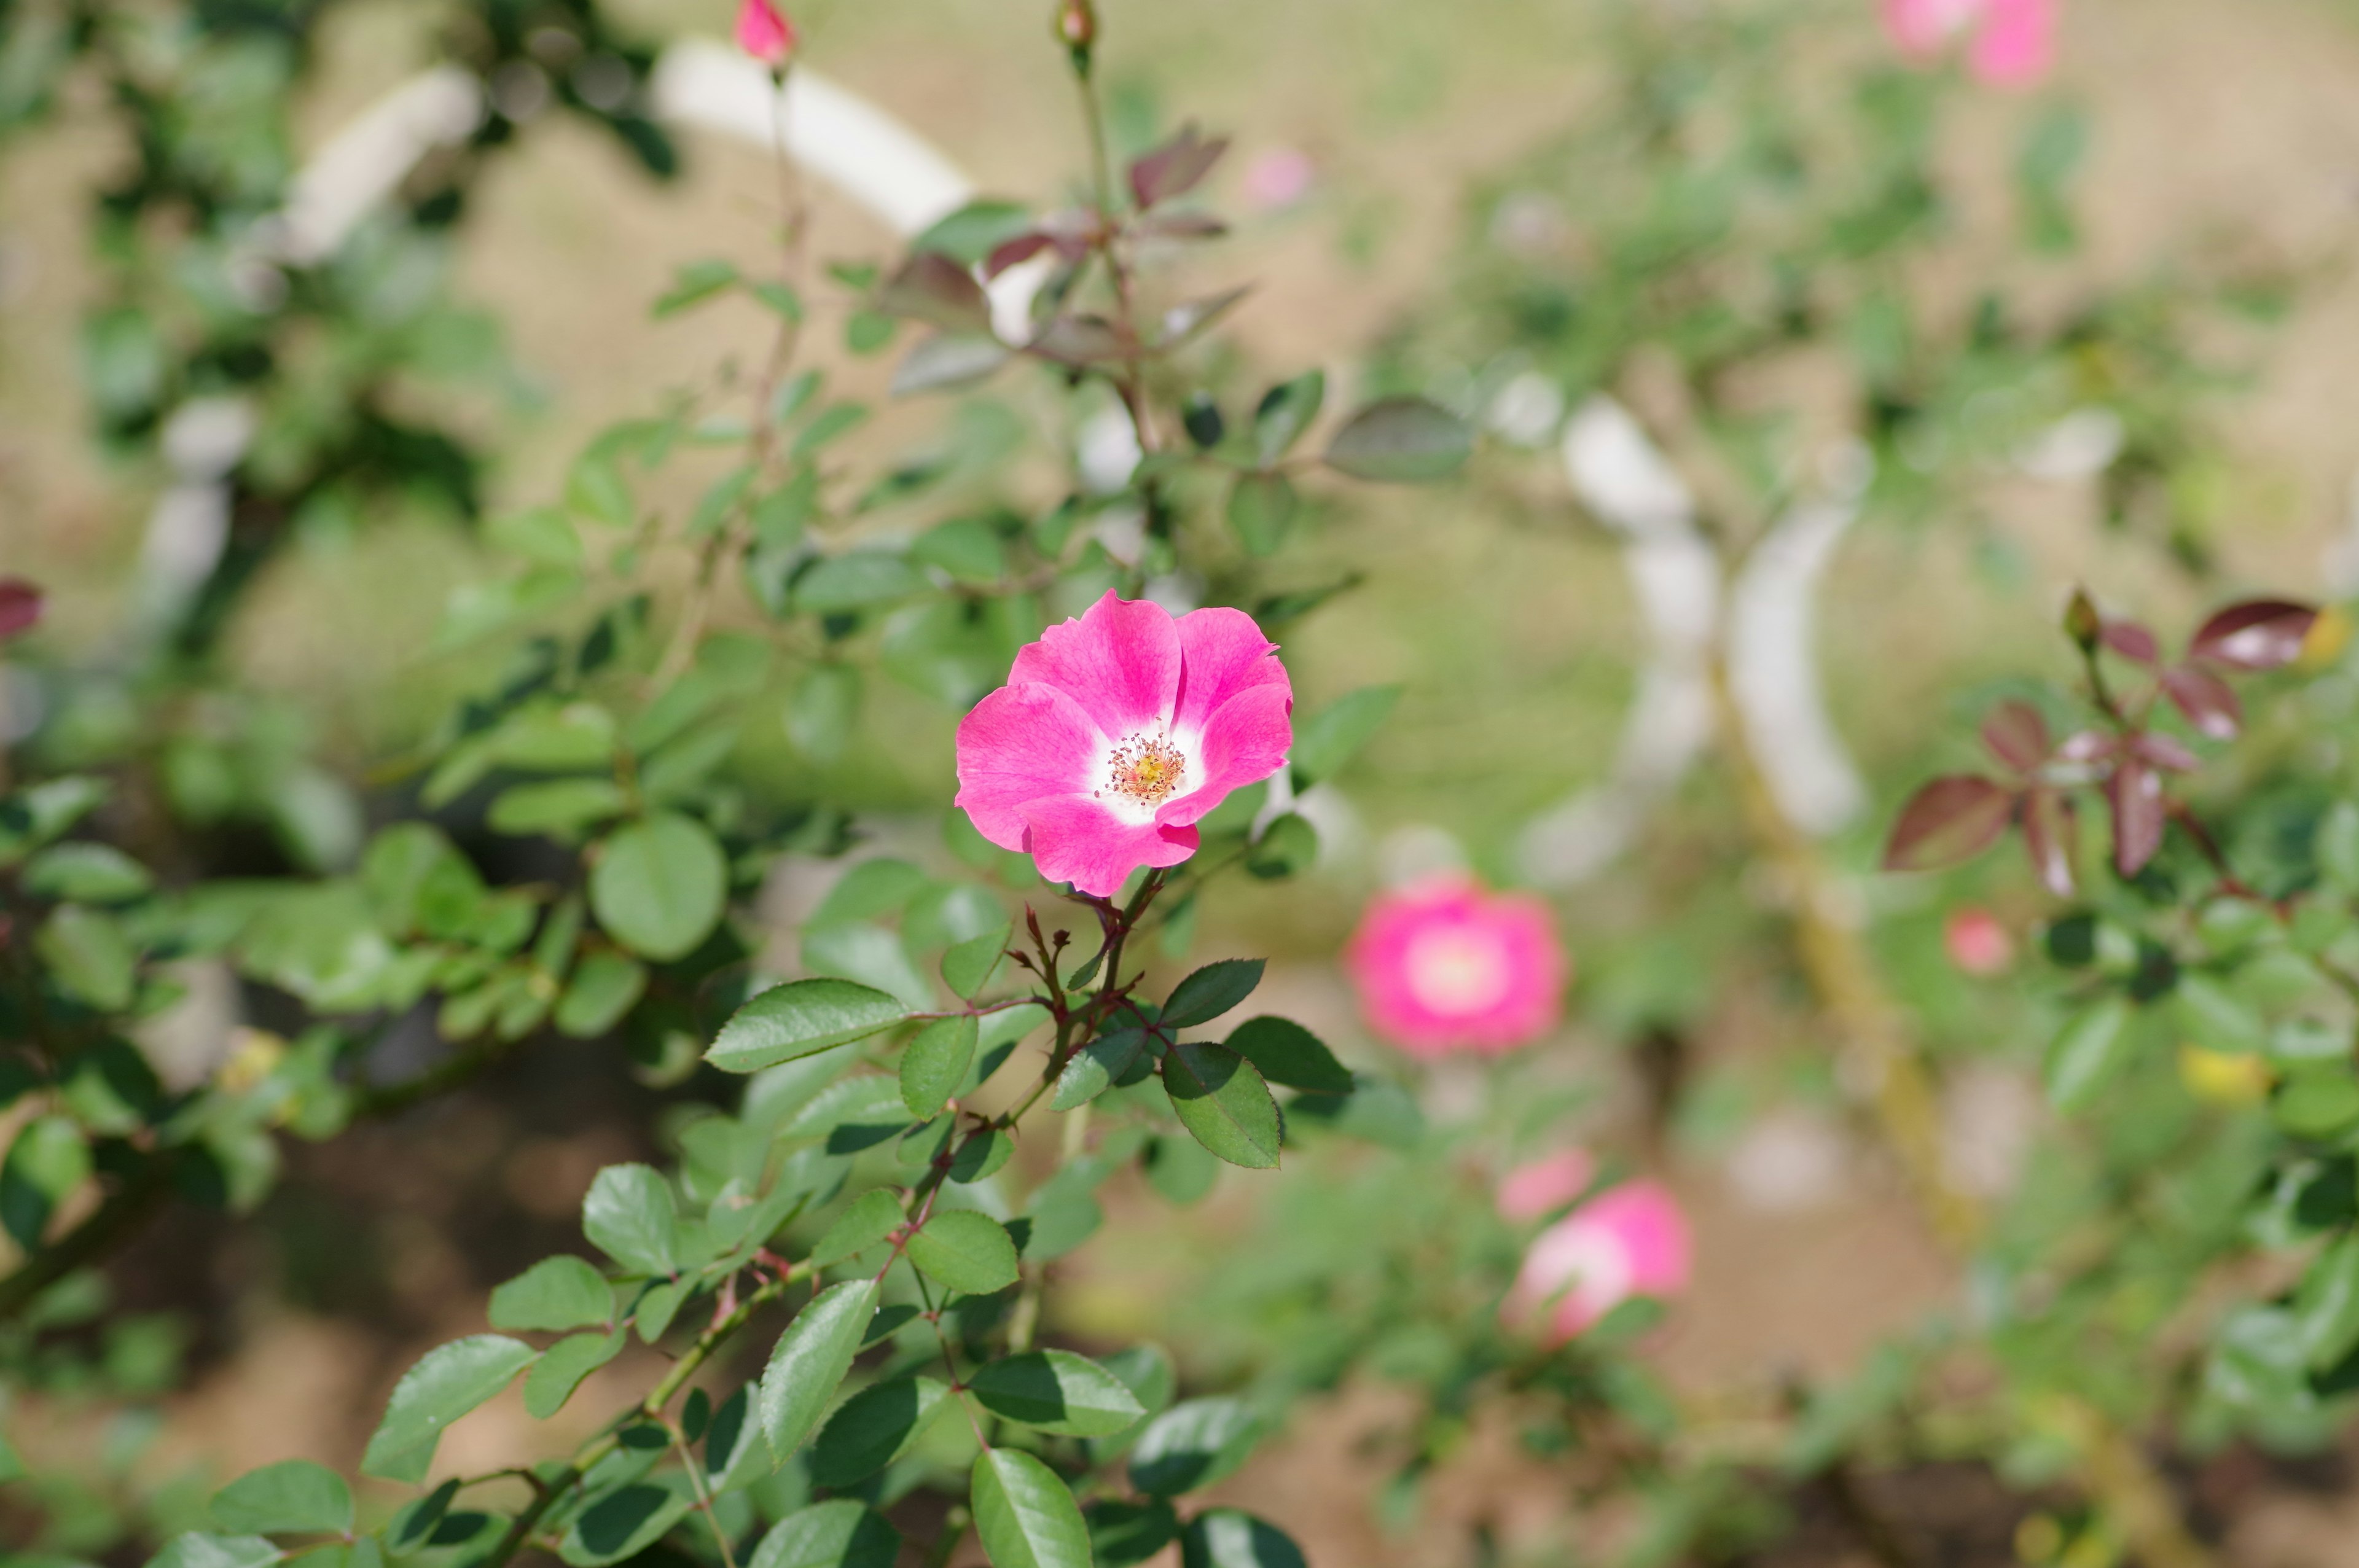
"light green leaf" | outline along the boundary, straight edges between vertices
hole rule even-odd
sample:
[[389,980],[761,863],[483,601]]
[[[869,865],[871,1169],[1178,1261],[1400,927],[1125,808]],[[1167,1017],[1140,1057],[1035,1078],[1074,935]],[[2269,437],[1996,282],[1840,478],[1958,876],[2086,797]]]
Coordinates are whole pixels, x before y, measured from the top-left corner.
[[2131,1003],[2116,995],[2091,1003],[2068,1021],[2048,1048],[2043,1076],[2049,1101],[2060,1110],[2071,1113],[2087,1108],[2125,1064],[2135,1043]]
[[37,935],[34,946],[60,986],[73,997],[103,1011],[118,1011],[131,1003],[136,981],[136,950],[120,925],[109,915],[82,904],[68,903],[57,906]]
[[1171,1497],[1209,1485],[1234,1472],[1242,1464],[1262,1433],[1262,1422],[1247,1406],[1232,1398],[1189,1400],[1150,1421],[1129,1458],[1129,1473],[1134,1487],[1150,1496]]
[[2316,842],[2316,855],[2321,875],[2329,887],[2345,898],[2359,897],[2359,804],[2343,800],[2334,805],[2318,825]]
[[1281,1143],[1280,1122],[1275,1101],[1253,1064],[1225,1046],[1185,1041],[1171,1047],[1163,1062],[1163,1077],[1168,1097],[1181,1123],[1203,1148],[1228,1162],[1255,1170],[1277,1166]]
[[1420,397],[1391,397],[1371,404],[1353,414],[1337,433],[1323,457],[1328,466],[1356,478],[1377,482],[1423,482],[1445,478],[1463,465],[1473,449],[1473,433],[1464,421]]
[[1006,1227],[990,1217],[972,1210],[938,1210],[906,1242],[906,1255],[915,1267],[938,1282],[962,1293],[978,1295],[993,1293],[1016,1282],[1019,1273],[1017,1253]]
[[574,971],[554,1011],[554,1022],[560,1032],[572,1038],[594,1038],[612,1030],[645,993],[648,972],[644,965],[618,952],[602,950],[587,955]]
[[971,1503],[977,1533],[993,1568],[1093,1568],[1088,1532],[1070,1489],[1058,1475],[1035,1456],[1014,1448],[988,1448],[977,1458],[971,1476]]
[[716,258],[702,258],[681,265],[676,272],[673,286],[657,300],[651,310],[654,318],[660,319],[678,313],[715,296],[736,283],[739,276],[735,267],[726,261]]
[[175,1537],[147,1564],[147,1568],[259,1568],[278,1562],[283,1554],[270,1541],[255,1535],[232,1536],[191,1531]]
[[906,1219],[902,1203],[888,1189],[875,1188],[863,1194],[842,1214],[813,1248],[810,1257],[815,1266],[824,1267],[863,1252],[885,1240]]
[[678,1217],[671,1189],[660,1173],[644,1163],[625,1163],[599,1170],[583,1201],[582,1227],[590,1240],[614,1259],[639,1273],[667,1277],[680,1268]]
[[2296,1325],[2306,1366],[2315,1370],[2332,1367],[2359,1344],[2359,1235],[2343,1234],[2314,1260],[2302,1279],[2295,1302]]
[[706,1054],[707,1061],[726,1071],[748,1073],[864,1038],[902,1022],[909,1011],[897,999],[866,986],[838,979],[813,979],[777,987],[754,997],[729,1020]]
[[423,1478],[443,1428],[500,1392],[536,1356],[530,1346],[495,1334],[467,1337],[432,1349],[397,1382],[382,1422],[368,1444],[362,1465],[364,1475],[414,1484]]
[[54,845],[35,854],[26,864],[20,877],[26,891],[46,899],[98,904],[115,903],[136,900],[153,891],[155,881],[145,866],[111,845],[77,841]]
[[853,1499],[838,1498],[808,1506],[782,1519],[764,1539],[745,1568],[894,1568],[902,1541],[891,1524],[872,1509]]
[[488,1315],[493,1327],[507,1331],[562,1331],[610,1323],[614,1313],[614,1288],[588,1260],[570,1254],[544,1258],[518,1276],[495,1288],[490,1297]]
[[245,1534],[309,1533],[350,1533],[354,1513],[350,1488],[341,1476],[312,1461],[296,1459],[265,1466],[239,1477],[214,1494],[209,1509],[214,1522],[223,1531]]
[[677,1474],[625,1486],[592,1501],[574,1521],[560,1546],[560,1558],[573,1568],[596,1568],[637,1555],[659,1541],[695,1502],[686,1476]]
[[610,1331],[593,1331],[571,1335],[548,1348],[526,1377],[523,1391],[527,1413],[537,1420],[545,1420],[558,1412],[590,1372],[612,1360],[627,1343],[627,1336],[619,1328]]
[[921,1121],[938,1115],[964,1077],[973,1056],[979,1034],[979,1021],[971,1014],[934,1020],[919,1031],[905,1048],[899,1069],[901,1097],[908,1111]]
[[971,1000],[986,987],[1003,961],[1012,930],[1012,925],[1003,918],[995,927],[971,938],[953,944],[944,954],[940,968],[944,980],[955,995]]
[[614,780],[603,778],[572,778],[509,786],[493,799],[485,818],[495,832],[514,836],[542,834],[571,836],[595,823],[623,815],[628,807],[628,797]]
[[1290,533],[1299,507],[1299,496],[1290,480],[1279,472],[1249,472],[1237,475],[1226,504],[1226,521],[1247,554],[1258,557],[1271,557],[1282,546]]
[[822,1292],[800,1313],[779,1339],[761,1379],[757,1406],[761,1426],[774,1459],[782,1465],[809,1436],[852,1365],[874,1314],[878,1286],[875,1279],[842,1282]]
[[1044,1433],[1083,1437],[1112,1435],[1137,1422],[1147,1412],[1130,1389],[1112,1372],[1082,1356],[1059,1349],[1009,1356],[982,1367],[968,1383],[978,1400],[997,1415]]
[[1298,725],[1288,754],[1296,787],[1300,791],[1333,776],[1380,729],[1395,707],[1404,688],[1397,684],[1362,688],[1345,695]]
[[616,940],[644,957],[665,962],[684,957],[702,942],[722,918],[726,900],[728,869],[722,849],[703,825],[677,813],[658,812],[606,838],[590,878],[591,904],[601,924]]

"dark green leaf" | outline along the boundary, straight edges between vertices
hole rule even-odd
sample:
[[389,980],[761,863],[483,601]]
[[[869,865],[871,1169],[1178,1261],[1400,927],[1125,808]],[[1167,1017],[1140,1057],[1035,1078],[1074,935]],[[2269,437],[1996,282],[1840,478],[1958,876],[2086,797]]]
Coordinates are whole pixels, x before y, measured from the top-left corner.
[[920,1376],[897,1379],[872,1386],[849,1399],[831,1416],[814,1442],[808,1464],[813,1482],[837,1490],[853,1485],[896,1460],[920,1436],[951,1400],[951,1389],[938,1379]]
[[835,1499],[810,1505],[785,1517],[765,1538],[745,1568],[893,1568],[900,1550],[900,1537],[888,1521],[860,1502],[850,1499]]
[[1302,1552],[1288,1536],[1257,1518],[1233,1508],[1209,1509],[1190,1520],[1181,1537],[1182,1568],[1307,1568]]
[[1152,1496],[1171,1497],[1213,1483],[1237,1469],[1262,1434],[1261,1422],[1247,1406],[1232,1398],[1189,1400],[1150,1421],[1129,1457],[1129,1473],[1135,1487]]
[[1263,959],[1223,959],[1197,969],[1178,983],[1161,1011],[1160,1022],[1169,1029],[1183,1029],[1201,1024],[1227,1012],[1245,1000],[1258,985],[1266,965]]
[[1310,869],[1317,861],[1320,847],[1316,830],[1306,817],[1290,811],[1272,821],[1248,852],[1245,869],[1257,879],[1271,880],[1286,878]]
[[1159,1552],[1179,1536],[1179,1519],[1169,1502],[1157,1498],[1141,1503],[1101,1499],[1083,1510],[1097,1568],[1131,1568]]
[[726,1071],[748,1073],[864,1038],[902,1021],[909,1011],[900,1000],[869,987],[839,979],[816,979],[789,983],[760,993],[741,1008],[723,1029],[705,1056],[708,1062]]
[[1164,1060],[1163,1074],[1167,1095],[1181,1123],[1206,1150],[1230,1163],[1256,1170],[1277,1166],[1281,1142],[1278,1111],[1266,1084],[1250,1063],[1223,1045],[1183,1041],[1170,1048]]
[[1255,438],[1259,464],[1266,469],[1277,463],[1316,418],[1324,399],[1324,372],[1314,370],[1269,388],[1257,406],[1255,417]]
[[1011,1356],[987,1364],[974,1374],[968,1385],[978,1400],[995,1414],[1041,1432],[1068,1436],[1105,1436],[1126,1429],[1147,1413],[1132,1391],[1113,1373],[1082,1357],[1059,1349]]
[[667,1477],[668,1485],[648,1481],[625,1486],[592,1501],[577,1518],[560,1546],[560,1558],[575,1568],[593,1568],[633,1557],[657,1542],[693,1505],[694,1499],[684,1476]]
[[1118,1081],[1126,1080],[1146,1056],[1146,1032],[1140,1028],[1127,1028],[1097,1037],[1071,1056],[1059,1076],[1052,1102],[1052,1109],[1071,1110],[1090,1102]]
[[1252,1063],[1267,1081],[1305,1090],[1332,1093],[1350,1093],[1353,1084],[1353,1076],[1314,1034],[1291,1020],[1262,1015],[1239,1025],[1227,1039],[1228,1047]]

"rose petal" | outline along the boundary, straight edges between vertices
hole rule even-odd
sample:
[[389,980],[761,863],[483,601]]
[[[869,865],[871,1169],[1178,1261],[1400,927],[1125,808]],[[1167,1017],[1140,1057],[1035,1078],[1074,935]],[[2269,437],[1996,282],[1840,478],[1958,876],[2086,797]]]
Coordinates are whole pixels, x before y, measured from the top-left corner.
[[1192,791],[1163,805],[1157,813],[1157,821],[1171,826],[1191,825],[1213,810],[1233,791],[1270,776],[1285,766],[1292,737],[1289,718],[1291,696],[1282,685],[1260,685],[1246,687],[1224,703],[1206,726],[1190,763],[1201,780]]
[[1074,698],[1049,685],[1025,684],[1006,686],[984,697],[959,725],[956,746],[959,789],[953,805],[967,811],[984,838],[1006,849],[1024,851],[1028,823],[1023,809],[1036,799],[1088,791],[1096,782],[1091,776],[1108,743]]
[[1188,860],[1199,845],[1196,828],[1124,823],[1097,799],[1083,794],[1032,799],[1023,809],[1031,832],[1027,846],[1042,876],[1052,881],[1071,881],[1079,892],[1097,897],[1113,897],[1132,871],[1141,867],[1169,867]]
[[1216,607],[1198,610],[1178,619],[1176,625],[1182,653],[1180,683],[1174,719],[1175,730],[1183,734],[1203,730],[1216,712],[1240,692],[1261,685],[1275,685],[1287,692],[1290,710],[1290,684],[1276,649],[1249,615],[1238,610]]
[[1122,601],[1110,590],[1082,617],[1046,629],[1040,640],[1017,653],[1010,676],[1011,685],[1030,682],[1055,687],[1072,698],[1109,740],[1121,741],[1142,730],[1169,726],[1176,708],[1182,661],[1180,639],[1169,612],[1151,600]]

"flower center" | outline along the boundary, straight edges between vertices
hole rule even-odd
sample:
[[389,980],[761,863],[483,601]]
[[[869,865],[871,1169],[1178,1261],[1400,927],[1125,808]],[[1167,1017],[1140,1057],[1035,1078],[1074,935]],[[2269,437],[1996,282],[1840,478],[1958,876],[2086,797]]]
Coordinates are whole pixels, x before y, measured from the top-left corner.
[[1176,794],[1186,773],[1186,759],[1177,747],[1160,737],[1139,734],[1115,746],[1109,760],[1108,786],[1116,795],[1136,806],[1154,807]]
[[1427,1009],[1440,1015],[1460,1017],[1484,1012],[1503,1001],[1513,985],[1509,963],[1499,944],[1484,934],[1459,928],[1445,927],[1420,932],[1411,940],[1404,958],[1409,989]]

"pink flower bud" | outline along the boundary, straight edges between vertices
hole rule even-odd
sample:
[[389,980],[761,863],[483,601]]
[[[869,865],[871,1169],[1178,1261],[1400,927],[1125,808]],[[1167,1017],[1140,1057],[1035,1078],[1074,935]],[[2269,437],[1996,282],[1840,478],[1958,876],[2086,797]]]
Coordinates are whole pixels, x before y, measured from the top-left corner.
[[1639,1296],[1661,1298],[1684,1291],[1691,1272],[1692,1244],[1687,1221],[1674,1196],[1658,1182],[1641,1179],[1611,1189],[1541,1232],[1531,1244],[1517,1279],[1501,1311],[1510,1326],[1536,1330],[1551,1344],[1562,1344],[1593,1325],[1624,1301]]
[[1519,1165],[1503,1177],[1496,1190],[1496,1206],[1503,1217],[1513,1223],[1527,1223],[1563,1208],[1586,1191],[1596,1174],[1595,1162],[1584,1150],[1571,1149]]
[[1528,1044],[1553,1030],[1560,1019],[1568,967],[1547,904],[1528,894],[1494,893],[1452,875],[1382,894],[1371,903],[1343,957],[1374,1031],[1414,1055],[1431,1057],[1462,1050],[1497,1054]]
[[2057,0],[1881,0],[1882,19],[1888,38],[1902,54],[1918,60],[1931,60],[1953,45],[1964,44],[1967,69],[1975,79],[1992,86],[2014,88],[2032,86],[2047,75],[2052,65]]
[[1943,937],[1945,948],[1952,964],[1963,973],[1979,978],[1993,976],[2005,971],[2013,962],[2015,946],[2011,935],[1988,910],[1968,906],[1953,911],[1944,924]]
[[734,40],[741,49],[776,72],[783,70],[790,61],[800,39],[791,21],[769,0],[741,0],[734,28]]

